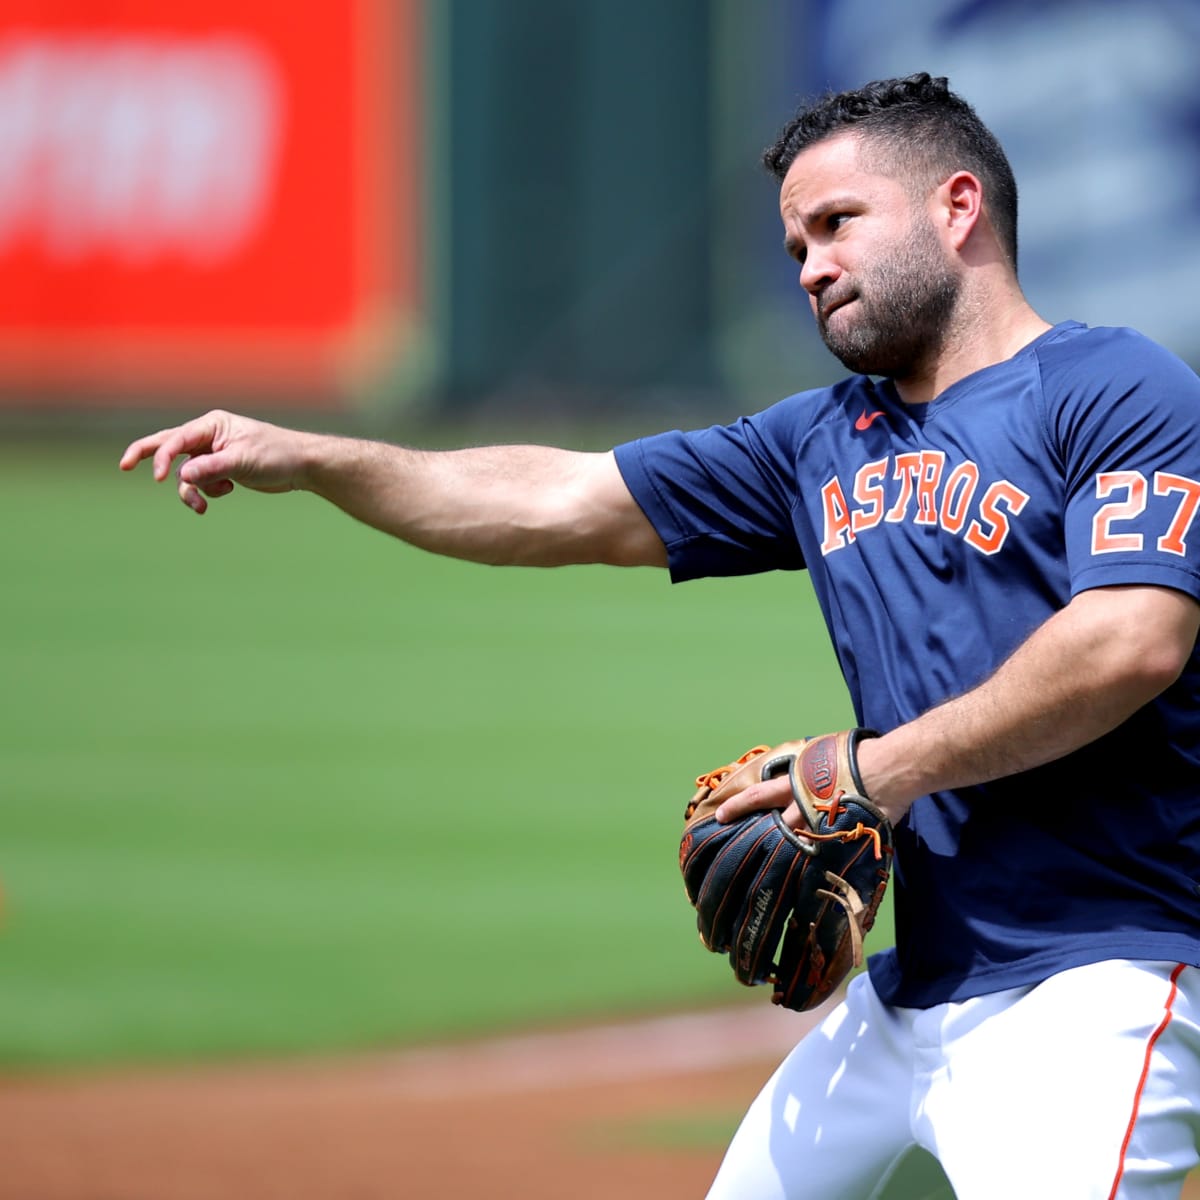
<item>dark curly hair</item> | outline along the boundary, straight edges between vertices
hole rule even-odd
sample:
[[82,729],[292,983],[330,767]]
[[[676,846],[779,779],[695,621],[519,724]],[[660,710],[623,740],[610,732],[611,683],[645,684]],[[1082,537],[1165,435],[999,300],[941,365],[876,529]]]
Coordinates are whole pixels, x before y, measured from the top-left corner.
[[762,163],[781,183],[798,155],[816,143],[853,129],[876,155],[875,166],[924,186],[932,186],[959,169],[972,172],[983,184],[986,211],[1000,243],[1015,270],[1017,259],[1017,184],[1003,149],[969,104],[949,89],[947,78],[920,73],[904,78],[875,81],[855,90],[829,94],[800,110],[783,128],[775,142],[763,152]]

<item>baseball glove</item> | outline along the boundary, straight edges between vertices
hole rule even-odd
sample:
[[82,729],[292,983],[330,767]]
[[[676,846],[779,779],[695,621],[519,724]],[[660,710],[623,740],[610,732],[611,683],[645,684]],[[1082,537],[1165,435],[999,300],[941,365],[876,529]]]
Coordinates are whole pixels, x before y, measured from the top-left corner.
[[[863,957],[863,937],[871,927],[889,881],[893,849],[892,826],[864,793],[856,766],[856,747],[863,738],[879,736],[870,730],[857,729],[752,749],[736,761],[697,778],[697,791],[687,807],[679,861],[689,899],[696,909],[701,942],[714,953],[727,953],[737,979],[746,986],[774,984],[773,1002],[801,1012],[821,1004]],[[729,824],[720,824],[712,814],[723,801],[754,783],[787,774],[806,828],[793,832],[775,810],[756,813]]]

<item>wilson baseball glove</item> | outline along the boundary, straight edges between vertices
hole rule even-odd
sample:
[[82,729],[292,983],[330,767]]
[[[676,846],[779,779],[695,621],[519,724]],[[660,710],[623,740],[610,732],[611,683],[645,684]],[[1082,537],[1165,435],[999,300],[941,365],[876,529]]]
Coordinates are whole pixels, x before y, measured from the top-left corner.
[[[871,928],[890,879],[893,840],[891,824],[864,794],[856,764],[856,745],[874,731],[855,729],[825,736],[753,748],[736,761],[697,777],[697,791],[687,807],[679,861],[689,899],[696,909],[701,942],[712,952],[727,954],[737,979],[746,986],[773,984],[773,1002],[800,1012],[819,1005],[863,958],[863,936]],[[795,832],[783,823],[780,811],[759,812],[725,825],[712,815],[723,801],[756,782],[786,775],[806,827]]]

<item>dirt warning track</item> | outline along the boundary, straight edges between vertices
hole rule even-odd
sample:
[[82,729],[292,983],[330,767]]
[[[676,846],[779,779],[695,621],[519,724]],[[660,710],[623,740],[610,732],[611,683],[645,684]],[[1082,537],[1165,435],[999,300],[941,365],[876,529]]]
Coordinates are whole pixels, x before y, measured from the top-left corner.
[[336,1060],[245,1064],[84,1075],[0,1079],[0,1198],[6,1200],[362,1200],[495,1197],[654,1200],[701,1197],[721,1155],[712,1123],[735,1120],[778,1061],[813,1020],[766,1007],[646,1019],[634,1023],[521,1035]]

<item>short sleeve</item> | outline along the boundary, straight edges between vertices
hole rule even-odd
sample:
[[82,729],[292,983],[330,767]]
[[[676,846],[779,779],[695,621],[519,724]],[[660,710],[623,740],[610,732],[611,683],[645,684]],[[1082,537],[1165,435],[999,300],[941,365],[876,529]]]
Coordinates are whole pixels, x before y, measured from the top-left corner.
[[798,569],[805,566],[795,530],[797,420],[802,421],[806,407],[803,394],[732,424],[689,432],[671,431],[620,445],[615,450],[616,459],[628,488],[665,543],[672,581]]
[[1200,379],[1188,366],[1160,346],[1129,330],[1103,330],[1085,358],[1058,357],[1045,363],[1044,378],[1051,437],[1063,459],[1065,490],[1065,541],[1073,594],[1099,585],[1138,584],[1169,586],[1200,598],[1200,390]]

